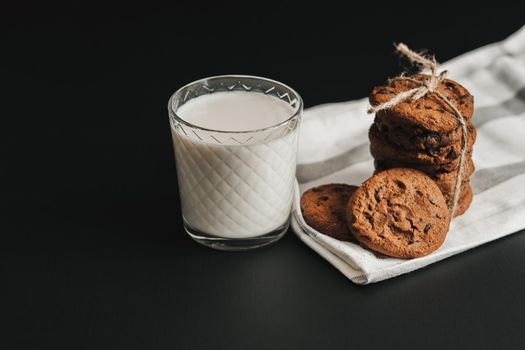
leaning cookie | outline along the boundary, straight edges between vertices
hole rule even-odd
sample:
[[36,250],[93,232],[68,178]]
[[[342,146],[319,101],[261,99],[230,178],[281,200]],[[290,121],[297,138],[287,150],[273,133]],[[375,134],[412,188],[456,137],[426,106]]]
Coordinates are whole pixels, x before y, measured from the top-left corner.
[[440,190],[432,180],[422,172],[413,169],[401,168],[393,168],[379,173],[366,180],[353,194],[347,206],[347,221],[350,231],[360,243],[370,249],[392,257],[403,258],[412,258],[424,256],[438,249],[443,242],[448,231],[450,220],[450,215],[444,198]]
[[344,184],[328,184],[309,189],[301,196],[301,210],[306,223],[316,230],[324,234],[339,240],[350,241],[356,241],[350,233],[346,221],[346,207],[350,197],[358,187]]

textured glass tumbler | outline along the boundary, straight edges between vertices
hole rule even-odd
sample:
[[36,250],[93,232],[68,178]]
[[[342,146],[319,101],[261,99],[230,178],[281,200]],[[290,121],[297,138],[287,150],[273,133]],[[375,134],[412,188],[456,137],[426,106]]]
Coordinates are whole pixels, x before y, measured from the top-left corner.
[[[295,174],[299,124],[303,107],[301,97],[288,86],[272,80],[251,76],[232,75],[206,78],[189,84],[176,91],[169,100],[168,109],[174,147],[181,204],[185,230],[197,242],[213,248],[225,250],[242,250],[264,246],[277,240],[285,234],[289,226]],[[177,114],[178,109],[192,99],[209,94],[240,91],[256,94],[264,94],[289,104],[290,115],[283,121],[263,129],[240,131],[213,130],[188,123]]]

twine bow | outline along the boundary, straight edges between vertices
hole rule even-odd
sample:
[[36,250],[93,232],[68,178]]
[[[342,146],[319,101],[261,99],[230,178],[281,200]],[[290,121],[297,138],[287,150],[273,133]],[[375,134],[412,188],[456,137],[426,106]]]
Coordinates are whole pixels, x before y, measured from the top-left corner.
[[412,62],[420,65],[425,69],[431,70],[431,74],[429,79],[421,81],[402,75],[389,80],[389,83],[396,81],[409,81],[416,84],[415,88],[400,93],[384,103],[371,107],[367,111],[369,114],[392,108],[398,104],[407,101],[413,102],[423,97],[429,93],[433,93],[447,105],[451,108],[462,130],[461,141],[461,149],[453,193],[453,199],[451,204],[449,204],[449,209],[452,217],[456,210],[460,195],[463,177],[465,170],[465,162],[467,147],[467,125],[465,119],[456,107],[452,104],[450,100],[441,93],[437,88],[442,81],[446,79],[447,71],[437,72],[437,63],[434,57],[430,58],[425,57],[411,50],[405,44],[401,43],[396,45],[396,50],[405,56]]

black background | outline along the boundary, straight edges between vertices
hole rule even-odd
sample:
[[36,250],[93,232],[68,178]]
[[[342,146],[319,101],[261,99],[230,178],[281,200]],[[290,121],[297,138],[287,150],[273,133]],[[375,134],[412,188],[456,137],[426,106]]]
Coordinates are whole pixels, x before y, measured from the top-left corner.
[[205,76],[234,73],[260,75],[285,82],[301,93],[306,106],[365,97],[371,88],[402,69],[391,44],[402,40],[414,49],[429,48],[441,62],[491,42],[502,40],[525,24],[522,9],[503,7],[458,8],[459,4],[436,4],[431,10],[395,1],[389,4],[371,3],[364,7],[340,6],[321,1],[315,5],[249,1],[237,4],[226,2],[205,3],[173,2],[171,7],[122,4],[96,8],[88,3],[58,6],[22,4],[2,10],[0,165],[1,296],[4,349],[170,349],[347,348],[522,348],[525,307],[525,236],[522,232],[393,280],[362,287],[353,284],[289,232],[278,244],[258,250],[233,254],[215,251],[196,244],[183,232],[166,107],[170,94],[183,84]]

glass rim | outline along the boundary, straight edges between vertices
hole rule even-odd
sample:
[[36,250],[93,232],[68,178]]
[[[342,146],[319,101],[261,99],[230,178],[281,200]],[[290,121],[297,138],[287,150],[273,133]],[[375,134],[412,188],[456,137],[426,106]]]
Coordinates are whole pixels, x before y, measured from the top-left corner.
[[[225,75],[219,75],[202,78],[191,82],[177,89],[170,97],[168,103],[168,110],[170,118],[170,125],[172,117],[178,122],[192,128],[208,132],[228,134],[242,134],[262,132],[279,128],[288,123],[299,115],[303,109],[303,101],[301,97],[294,89],[287,85],[278,81],[271,79],[258,76],[234,74],[227,74]],[[203,127],[189,122],[180,117],[174,109],[173,107],[173,103],[176,97],[180,95],[182,91],[194,85],[201,84],[211,79],[219,79],[221,78],[239,78],[241,79],[246,78],[273,83],[291,91],[295,96],[297,103],[291,116],[283,121],[264,128],[243,130],[220,130]],[[260,94],[265,92],[256,92]]]

